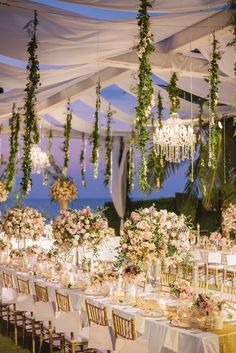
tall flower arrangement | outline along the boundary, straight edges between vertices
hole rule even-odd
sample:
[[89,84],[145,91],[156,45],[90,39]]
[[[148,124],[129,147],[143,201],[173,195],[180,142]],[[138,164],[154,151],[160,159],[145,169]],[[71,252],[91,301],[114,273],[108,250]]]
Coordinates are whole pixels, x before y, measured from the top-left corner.
[[23,138],[24,140],[23,153],[22,166],[23,176],[21,182],[21,187],[23,195],[26,196],[29,192],[31,188],[32,184],[31,174],[32,164],[30,155],[31,149],[32,144],[38,144],[39,140],[39,134],[38,129],[36,108],[37,100],[36,94],[37,90],[40,85],[39,63],[37,55],[37,51],[38,45],[36,35],[38,24],[37,13],[35,10],[34,20],[30,21],[25,27],[27,30],[30,37],[30,40],[27,47],[27,51],[29,55],[27,67],[27,82],[25,90],[26,94],[25,98],[24,113],[24,121],[25,129]]
[[98,178],[98,174],[99,154],[99,141],[100,137],[99,122],[99,115],[100,111],[101,101],[100,95],[101,91],[100,81],[98,80],[96,88],[96,108],[94,116],[95,119],[94,126],[92,134],[92,142],[93,146],[92,151],[91,162],[94,166],[94,179],[96,179]]
[[19,207],[15,207],[7,210],[5,214],[3,215],[1,223],[2,230],[3,230],[8,238],[15,238],[19,240],[31,239],[36,240],[40,238],[44,231],[44,226],[45,226],[44,222],[45,220],[41,213],[37,210],[29,207],[23,208]]
[[64,251],[67,251],[78,246],[83,246],[87,248],[92,249],[95,253],[99,246],[104,239],[109,233],[109,230],[107,220],[102,215],[100,211],[93,212],[88,206],[84,209],[80,210],[74,210],[62,212],[59,216],[54,219],[53,226],[53,236],[55,240],[55,245]]
[[147,177],[147,164],[145,155],[147,143],[149,139],[148,122],[152,115],[151,110],[154,103],[154,91],[151,77],[152,75],[152,70],[150,61],[150,57],[155,48],[153,44],[153,35],[151,31],[151,23],[150,16],[148,13],[149,8],[153,8],[150,0],[140,0],[140,6],[137,17],[139,30],[139,42],[136,47],[136,51],[139,58],[138,83],[137,92],[137,103],[136,110],[135,129],[137,136],[137,143],[140,153],[141,162],[139,176],[139,184],[142,191],[144,191],[148,188]]
[[167,263],[176,264],[184,260],[190,249],[189,239],[190,231],[187,221],[184,215],[177,216],[176,214],[165,210],[158,211],[153,207],[141,209],[131,213],[131,216],[124,224],[123,232],[121,234],[121,243],[120,260],[127,260],[132,263],[137,265],[141,265],[153,257],[153,256],[162,258]]
[[209,129],[208,146],[209,150],[208,165],[210,168],[215,169],[216,165],[216,158],[217,136],[217,129],[216,124],[217,112],[217,108],[219,100],[219,85],[220,83],[218,71],[219,71],[219,65],[218,63],[221,58],[221,54],[219,48],[219,43],[215,37],[215,33],[213,33],[212,50],[209,71],[209,76],[205,79],[210,85],[210,91],[208,96],[209,100]]
[[107,114],[107,126],[105,144],[106,151],[105,164],[105,172],[104,177],[105,175],[104,184],[107,185],[109,184],[112,173],[112,140],[111,125],[111,121],[113,113],[110,103],[108,109]]
[[17,170],[17,155],[19,147],[19,143],[18,139],[19,137],[20,123],[20,115],[18,110],[16,113],[16,109],[15,104],[13,104],[12,115],[12,116],[9,120],[10,129],[11,133],[9,139],[10,147],[9,158],[6,170],[6,174],[7,178],[6,185],[8,191],[12,191],[15,181],[15,177]]

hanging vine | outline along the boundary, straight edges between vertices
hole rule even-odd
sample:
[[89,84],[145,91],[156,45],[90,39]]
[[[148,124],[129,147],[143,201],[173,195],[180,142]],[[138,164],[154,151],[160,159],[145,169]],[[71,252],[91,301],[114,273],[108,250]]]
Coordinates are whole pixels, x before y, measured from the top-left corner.
[[91,163],[94,165],[94,179],[96,179],[98,178],[98,174],[99,154],[99,141],[100,137],[99,124],[99,115],[100,111],[101,101],[100,95],[101,91],[100,81],[98,80],[96,88],[96,110],[94,116],[95,119],[94,126],[92,134],[92,142],[93,146],[92,151]]
[[163,102],[162,97],[160,93],[160,92],[159,90],[157,97],[157,111],[158,121],[159,127],[162,127],[163,110]]
[[208,166],[213,169],[215,168],[216,158],[216,151],[215,151],[217,144],[217,129],[216,125],[217,113],[217,108],[219,100],[219,86],[220,82],[218,73],[219,67],[218,63],[221,58],[221,54],[219,48],[219,43],[215,37],[215,33],[213,33],[212,52],[209,69],[209,76],[204,80],[209,83],[210,87],[210,91],[208,96],[209,102],[209,134],[208,145],[209,151]]
[[113,113],[110,103],[108,109],[107,114],[107,126],[106,133],[105,146],[106,150],[105,165],[105,170],[104,177],[105,175],[104,184],[107,186],[109,184],[112,173],[112,142],[111,125],[111,121]]
[[167,87],[167,91],[169,95],[170,103],[170,113],[177,113],[180,108],[179,89],[177,86],[177,84],[178,78],[176,73],[174,71],[171,77],[169,85]]
[[64,162],[62,172],[62,176],[66,177],[69,164],[69,151],[71,134],[72,122],[72,113],[70,105],[70,100],[68,100],[67,107],[67,111],[66,122],[64,126],[64,137],[65,137],[63,146],[64,158]]
[[134,129],[132,129],[130,141],[129,157],[129,161],[128,178],[128,191],[131,192],[133,191],[134,187],[134,157],[135,139],[135,134]]
[[15,177],[17,170],[17,155],[19,147],[19,142],[18,142],[20,126],[20,118],[19,109],[16,113],[16,107],[14,103],[13,105],[12,112],[12,116],[9,120],[10,132],[9,142],[10,148],[9,155],[9,159],[6,170],[6,176],[7,178],[6,183],[6,187],[9,192],[11,192],[14,186],[15,182]]
[[[52,129],[50,129],[48,139],[48,144],[47,153],[48,159],[51,165],[52,155],[51,149],[52,151],[53,136]],[[44,173],[43,184],[44,185],[48,185],[49,177],[49,170],[50,169],[46,168]]]
[[86,185],[85,173],[86,169],[85,164],[86,146],[85,135],[86,134],[82,133],[81,145],[80,160],[80,169],[82,180],[82,184],[84,188]]
[[154,92],[152,80],[152,69],[150,61],[150,57],[155,48],[153,44],[153,35],[151,31],[151,23],[148,11],[153,6],[150,0],[140,0],[140,6],[137,17],[139,30],[139,42],[135,48],[139,59],[138,81],[137,94],[137,104],[136,109],[135,129],[137,136],[137,145],[140,151],[141,163],[139,175],[139,184],[142,191],[146,190],[148,186],[147,181],[147,164],[145,155],[147,143],[149,139],[148,122],[152,116],[151,110],[154,103]]
[[[236,15],[235,11],[234,11],[232,16],[230,20],[230,24],[232,28],[233,39],[227,44],[227,46],[231,46],[235,48],[233,49],[236,49]],[[229,9],[232,10],[236,10],[236,2],[235,0],[231,0],[230,2],[229,0]],[[236,60],[234,60],[234,75],[236,75]]]
[[22,193],[25,197],[29,192],[32,185],[31,172],[32,166],[30,154],[32,144],[39,144],[39,135],[37,117],[36,112],[36,108],[37,98],[36,96],[37,90],[40,85],[39,63],[37,55],[37,51],[38,45],[36,35],[37,27],[38,25],[37,12],[35,11],[34,19],[28,23],[25,27],[30,37],[30,40],[27,46],[27,51],[29,55],[28,59],[27,68],[27,82],[25,90],[26,94],[24,108],[24,121],[25,129],[23,138],[24,142],[23,151],[22,167],[23,175],[21,182],[21,187]]

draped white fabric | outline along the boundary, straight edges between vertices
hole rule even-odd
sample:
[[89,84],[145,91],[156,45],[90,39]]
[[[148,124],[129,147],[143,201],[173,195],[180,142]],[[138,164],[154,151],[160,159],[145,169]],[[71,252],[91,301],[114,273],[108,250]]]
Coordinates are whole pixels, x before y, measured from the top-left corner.
[[[124,109],[122,97],[111,103],[116,113],[113,117],[112,130],[113,135],[125,136],[130,132],[135,116],[133,92],[131,88],[136,83],[133,77],[138,67],[138,59],[132,48],[136,41],[138,30],[135,15],[130,13],[130,19],[99,20],[66,10],[25,0],[6,0],[0,3],[0,29],[2,34],[0,40],[0,86],[11,90],[0,95],[0,119],[4,120],[10,117],[13,101],[21,108],[24,99],[26,50],[28,39],[24,26],[33,18],[33,9],[38,11],[39,26],[37,34],[39,42],[38,54],[41,67],[41,85],[38,95],[38,114],[44,118],[47,114],[60,124],[64,124],[66,100],[70,97],[72,104],[79,100],[91,110],[95,110],[95,87],[97,80],[97,72],[99,68],[102,88],[108,88],[112,85],[116,86],[121,95],[126,93],[132,103],[132,108],[128,111]],[[222,8],[226,1],[174,0],[167,2],[163,0],[153,3],[153,11],[160,14],[152,17],[152,29],[157,50],[152,57],[153,73],[167,83],[172,72],[176,71],[179,77],[179,87],[187,92],[191,92],[201,97],[207,97],[209,87],[203,78],[208,74],[210,35],[214,30],[222,48],[222,59],[220,63],[220,103],[225,104],[222,114],[229,111],[235,89],[235,83],[233,70],[234,50],[226,45],[232,37],[228,24],[231,15],[229,11]],[[68,0],[68,3],[72,2],[92,8],[137,12],[139,0],[127,1],[94,0],[90,1]],[[74,108],[73,130],[90,134],[92,130],[92,113],[83,114],[79,109]],[[181,110],[186,118],[197,115],[199,106],[181,98]],[[159,89],[163,95],[164,107],[168,109],[169,103],[167,92],[158,82],[155,87],[156,93]],[[106,113],[109,102],[102,90],[101,113]],[[200,49],[200,54],[194,54],[190,51],[196,48]],[[42,126],[49,128],[48,122],[43,119]],[[59,135],[62,128],[53,126]],[[104,134],[105,129],[102,125],[100,133]]]

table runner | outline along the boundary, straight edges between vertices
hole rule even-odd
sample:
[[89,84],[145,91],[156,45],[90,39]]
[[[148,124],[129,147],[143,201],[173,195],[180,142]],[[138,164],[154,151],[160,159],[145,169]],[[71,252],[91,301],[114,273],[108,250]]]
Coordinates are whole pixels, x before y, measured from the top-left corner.
[[210,332],[214,334],[219,336],[220,353],[235,353],[236,351],[236,326],[235,326],[228,324],[224,324],[224,326],[222,330],[210,330]]

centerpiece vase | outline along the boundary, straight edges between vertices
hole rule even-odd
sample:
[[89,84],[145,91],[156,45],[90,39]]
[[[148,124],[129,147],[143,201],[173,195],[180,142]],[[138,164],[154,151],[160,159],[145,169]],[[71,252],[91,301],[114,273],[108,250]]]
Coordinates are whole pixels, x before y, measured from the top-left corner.
[[223,315],[222,311],[220,311],[214,314],[214,327],[212,327],[216,330],[222,330],[223,328]]
[[68,208],[68,200],[64,199],[60,199],[62,200],[59,200],[60,206],[61,211],[66,211]]

